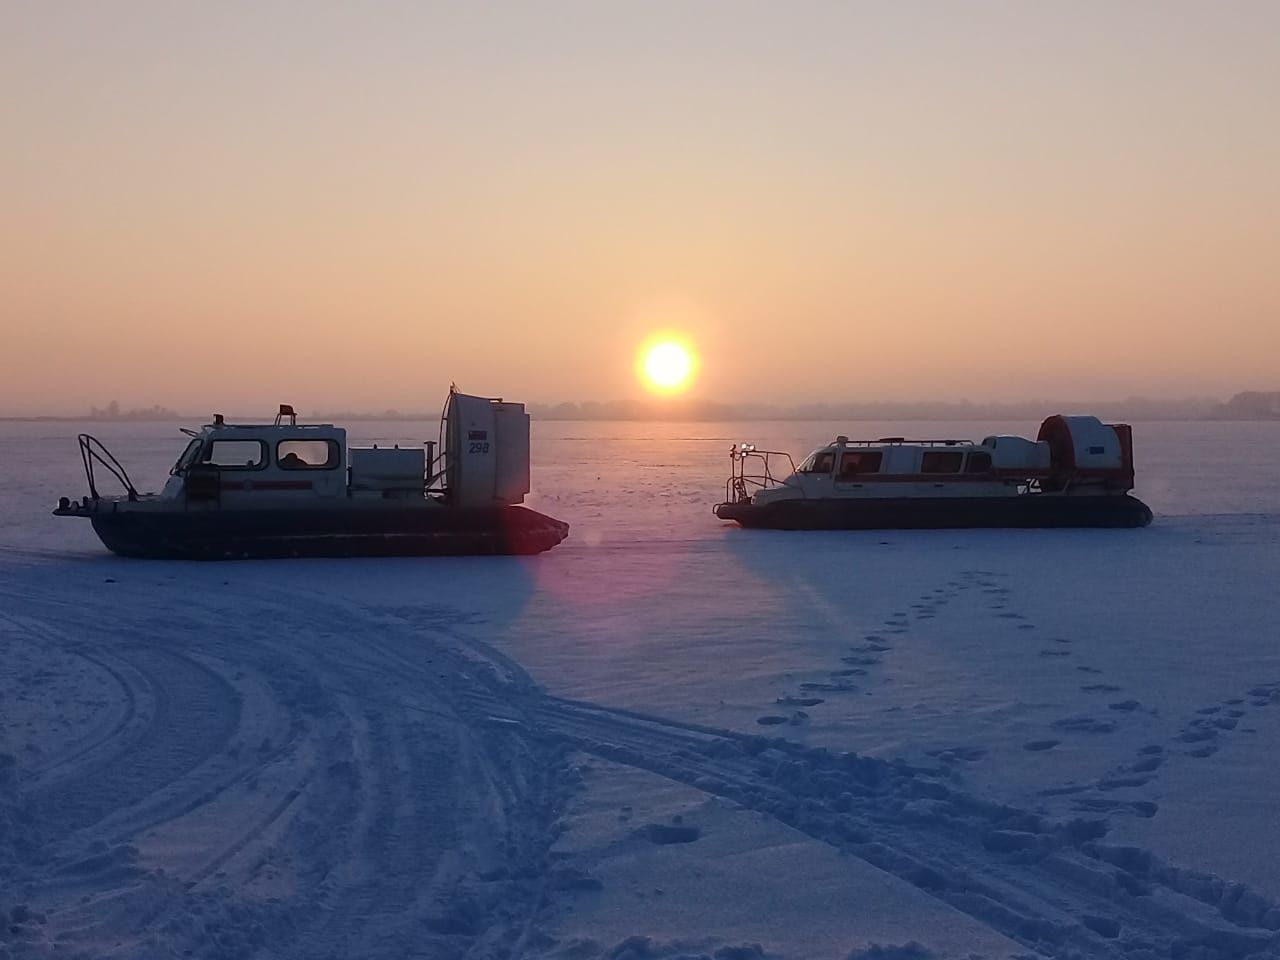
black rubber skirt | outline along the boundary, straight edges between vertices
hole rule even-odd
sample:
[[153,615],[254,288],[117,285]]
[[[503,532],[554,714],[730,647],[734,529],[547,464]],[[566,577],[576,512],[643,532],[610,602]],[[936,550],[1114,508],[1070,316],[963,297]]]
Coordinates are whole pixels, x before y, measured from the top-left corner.
[[262,558],[478,555],[524,555],[540,553],[562,542],[568,534],[568,524],[523,507],[464,508],[442,507],[364,510],[221,510],[176,512],[106,511],[90,515],[94,530],[109,549],[125,557],[208,560]]
[[1152,511],[1138,499],[1128,495],[1071,496],[1047,494],[1032,494],[1013,497],[970,498],[788,499],[757,506],[749,502],[718,504],[714,511],[717,517],[751,528],[799,530],[866,529],[1041,528],[1090,527],[1126,528],[1147,526],[1152,520]]

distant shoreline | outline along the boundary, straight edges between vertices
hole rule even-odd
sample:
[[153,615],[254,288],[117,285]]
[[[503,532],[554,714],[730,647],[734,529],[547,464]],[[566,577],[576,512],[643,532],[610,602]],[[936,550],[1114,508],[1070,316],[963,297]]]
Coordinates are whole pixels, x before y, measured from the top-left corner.
[[[1280,392],[1244,391],[1223,402],[1213,397],[1189,397],[1178,399],[1129,398],[1091,401],[1052,399],[1003,402],[887,401],[778,404],[760,403],[725,403],[702,399],[683,399],[660,403],[644,400],[525,403],[525,408],[535,420],[554,422],[731,422],[896,421],[951,422],[1037,420],[1056,413],[1090,413],[1106,421],[1189,422],[1213,421],[1280,422]],[[207,423],[212,414],[183,415],[161,405],[124,410],[114,401],[106,409],[95,407],[82,416],[52,415],[0,416],[0,422],[84,422],[112,424],[146,422]],[[355,411],[304,411],[301,415],[307,422],[438,422],[439,412],[387,410],[379,412]],[[246,416],[227,414],[228,422],[262,422],[262,414]]]
[[[971,415],[872,414],[820,415],[767,415],[647,417],[602,416],[596,417],[540,415],[535,412],[530,415],[536,422],[590,423],[713,423],[862,422],[892,421],[897,422],[986,422],[1041,419],[1050,414],[1004,413],[975,413]],[[86,423],[108,425],[147,423],[203,424],[212,420],[208,415],[124,418],[95,418],[84,416],[0,416],[0,423]],[[1235,422],[1280,422],[1278,416],[1143,414],[1109,414],[1100,415],[1103,420],[1129,420],[1139,422],[1220,423]],[[415,416],[300,414],[300,420],[310,423],[417,422],[438,423],[439,414]],[[227,415],[226,420],[231,423],[262,422],[262,417]]]

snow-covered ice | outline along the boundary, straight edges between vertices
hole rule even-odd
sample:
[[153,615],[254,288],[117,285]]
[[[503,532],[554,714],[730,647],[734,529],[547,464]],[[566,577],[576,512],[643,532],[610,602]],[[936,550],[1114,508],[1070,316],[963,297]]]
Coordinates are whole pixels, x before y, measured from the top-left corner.
[[[535,424],[535,507],[571,523],[570,540],[541,557],[185,564],[120,560],[104,551],[85,522],[49,517],[55,497],[83,490],[71,423],[1,423],[0,441],[0,956],[744,958],[1187,957],[1280,956],[1280,838],[1275,757],[1279,739],[1280,436],[1274,424],[1135,424],[1140,495],[1157,513],[1147,530],[794,533],[737,530],[714,520],[731,442],[750,438],[800,455],[850,424]],[[143,487],[157,487],[182,444],[171,424],[95,424]],[[1026,432],[1034,424],[874,424],[873,434]],[[364,423],[353,441],[412,442],[413,424]]]

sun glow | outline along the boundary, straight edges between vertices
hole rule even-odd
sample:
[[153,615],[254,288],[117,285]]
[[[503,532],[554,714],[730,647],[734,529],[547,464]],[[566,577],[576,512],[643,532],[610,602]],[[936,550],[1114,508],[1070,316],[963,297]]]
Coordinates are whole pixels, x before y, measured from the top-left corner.
[[639,377],[646,387],[653,392],[668,394],[681,392],[691,386],[697,367],[696,355],[691,346],[677,338],[663,336],[652,339],[641,348],[637,366]]

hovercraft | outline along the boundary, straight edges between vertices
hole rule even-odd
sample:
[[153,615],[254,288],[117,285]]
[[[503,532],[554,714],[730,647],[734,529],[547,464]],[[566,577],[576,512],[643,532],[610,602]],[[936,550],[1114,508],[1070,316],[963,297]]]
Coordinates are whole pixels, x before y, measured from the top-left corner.
[[724,501],[713,508],[717,517],[746,527],[789,529],[1144,527],[1152,521],[1152,510],[1131,494],[1134,484],[1132,430],[1128,424],[1105,424],[1093,416],[1053,416],[1043,421],[1036,440],[1013,436],[988,436],[980,444],[964,440],[911,440],[899,437],[854,442],[844,435],[812,453],[797,468],[788,454],[740,443],[731,450],[732,470]]
[[[272,424],[232,424],[219,414],[199,431],[183,430],[190,438],[160,494],[138,494],[123,465],[95,438],[84,433],[78,437],[90,493],[78,501],[62,497],[53,515],[87,518],[104,545],[117,554],[130,557],[209,560],[249,558],[538,554],[565,539],[569,525],[519,505],[530,490],[530,420],[522,404],[462,394],[451,388],[441,423],[440,440],[412,448],[348,447],[345,429],[329,424],[300,424],[292,406],[282,404]],[[122,496],[102,496],[97,489],[97,469],[113,475],[125,489]]]

